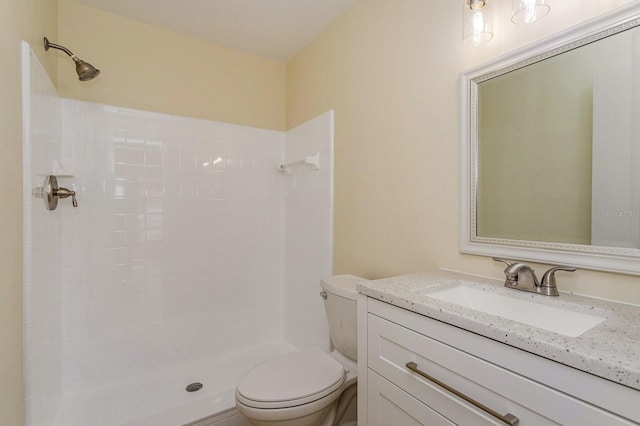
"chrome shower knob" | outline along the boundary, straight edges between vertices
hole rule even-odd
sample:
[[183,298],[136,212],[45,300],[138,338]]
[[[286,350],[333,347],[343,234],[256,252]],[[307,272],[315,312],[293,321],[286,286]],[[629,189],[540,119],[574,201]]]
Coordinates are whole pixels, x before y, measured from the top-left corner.
[[78,207],[78,203],[76,197],[76,192],[72,190],[58,186],[58,182],[56,177],[51,175],[46,177],[42,190],[42,198],[44,199],[45,205],[48,210],[54,210],[57,208],[58,200],[70,197],[72,198],[72,203],[73,207]]

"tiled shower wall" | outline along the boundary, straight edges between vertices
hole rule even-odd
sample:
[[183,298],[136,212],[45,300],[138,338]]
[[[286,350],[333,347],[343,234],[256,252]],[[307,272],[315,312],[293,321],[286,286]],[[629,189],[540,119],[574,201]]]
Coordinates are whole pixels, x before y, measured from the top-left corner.
[[63,304],[62,309],[62,352],[65,392],[118,382],[130,376],[154,372],[173,364],[244,349],[282,336],[282,305],[284,222],[282,178],[276,168],[283,155],[284,133],[67,100],[62,101],[63,164],[77,176],[64,182],[77,188],[79,208],[65,210],[62,227]]
[[24,259],[23,286],[24,345],[25,425],[50,425],[57,414],[62,395],[61,348],[62,323],[61,319],[62,283],[61,254],[63,209],[51,212],[46,210],[42,199],[34,198],[31,190],[42,185],[44,177],[54,166],[50,159],[59,158],[61,151],[61,124],[60,120],[61,102],[46,72],[27,43],[22,42],[23,94],[23,157]]
[[323,302],[320,296],[320,279],[331,275],[333,263],[333,134],[334,112],[330,111],[288,131],[286,135],[285,156],[288,160],[300,160],[319,153],[320,165],[319,171],[308,165],[295,166],[285,178],[285,306],[285,338],[299,348],[319,347],[325,350],[329,350],[329,337]]

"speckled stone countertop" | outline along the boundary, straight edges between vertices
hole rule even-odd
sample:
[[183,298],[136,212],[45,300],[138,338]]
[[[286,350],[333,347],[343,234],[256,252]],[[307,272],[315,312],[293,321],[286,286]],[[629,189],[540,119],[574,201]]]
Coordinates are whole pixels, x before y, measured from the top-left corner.
[[[551,297],[505,288],[502,281],[447,271],[436,271],[358,283],[357,290],[362,294],[458,327],[494,340],[636,389],[640,391],[640,307],[561,292],[560,297]],[[578,337],[569,337],[429,297],[429,293],[449,289],[460,285],[491,293],[572,311],[606,318],[605,321]]]

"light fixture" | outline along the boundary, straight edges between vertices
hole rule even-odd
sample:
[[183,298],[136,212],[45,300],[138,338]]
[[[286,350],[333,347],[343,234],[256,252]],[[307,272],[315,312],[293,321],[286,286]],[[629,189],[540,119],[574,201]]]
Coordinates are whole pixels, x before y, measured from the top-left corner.
[[[494,0],[463,0],[463,44],[469,46],[478,46],[490,41],[493,37],[493,25],[492,6],[488,6],[489,2]],[[534,22],[540,19],[548,14],[550,10],[549,0],[512,0],[512,10],[511,21],[516,24],[526,24]]]
[[487,0],[465,0],[463,16],[464,21],[463,34],[463,45],[478,46],[489,41],[493,38],[492,17],[491,8],[487,6]]
[[534,22],[540,19],[548,14],[550,10],[550,7],[547,0],[512,0],[512,22],[516,24],[526,24]]

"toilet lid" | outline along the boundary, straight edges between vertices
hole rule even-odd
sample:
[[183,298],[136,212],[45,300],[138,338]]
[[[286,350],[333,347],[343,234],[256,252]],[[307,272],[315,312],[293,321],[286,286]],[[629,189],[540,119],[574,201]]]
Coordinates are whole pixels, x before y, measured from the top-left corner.
[[242,378],[237,387],[236,394],[238,401],[246,405],[257,408],[280,408],[297,406],[320,399],[340,388],[345,379],[345,369],[340,363],[324,352],[317,350],[296,352],[277,357],[262,363],[251,370]]

